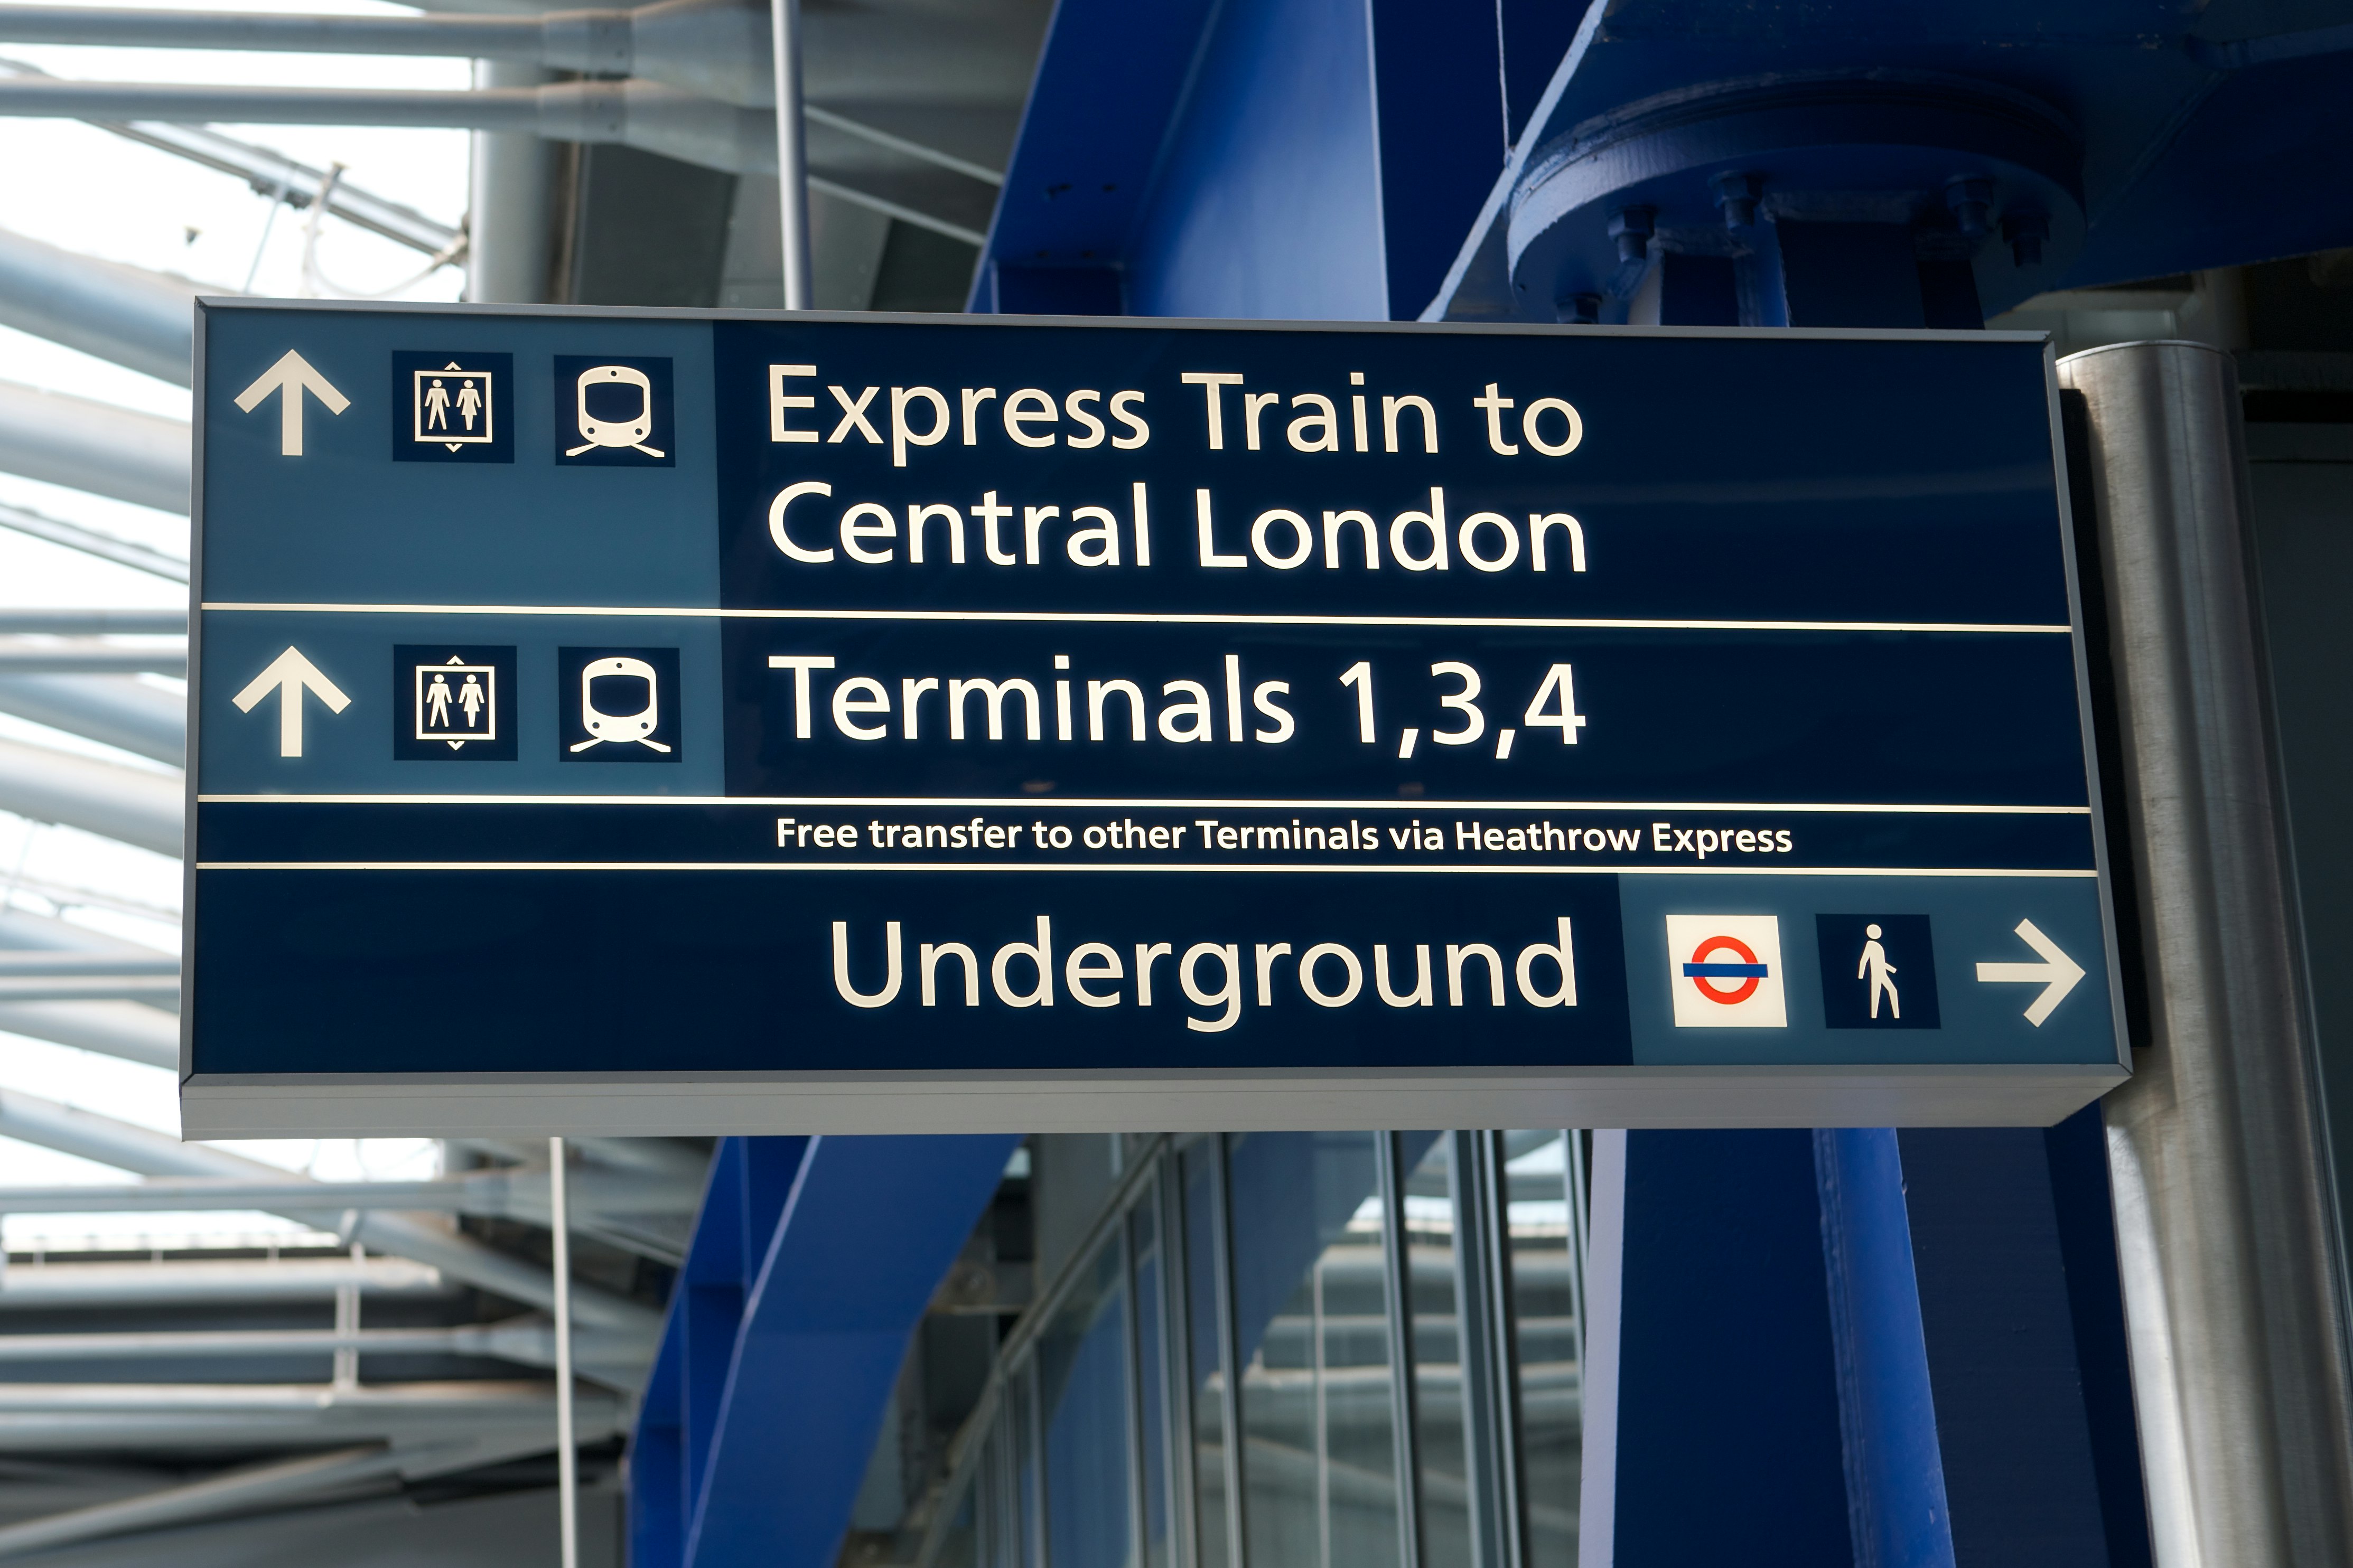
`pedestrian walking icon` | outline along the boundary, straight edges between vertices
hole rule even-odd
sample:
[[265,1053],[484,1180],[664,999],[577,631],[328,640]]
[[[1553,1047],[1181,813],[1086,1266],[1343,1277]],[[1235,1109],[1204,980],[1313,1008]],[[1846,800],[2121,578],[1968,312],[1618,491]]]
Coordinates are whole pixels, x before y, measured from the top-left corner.
[[1825,1024],[1831,1029],[1937,1029],[1941,1021],[1929,917],[1925,915],[1865,912],[1816,915]]
[[1866,941],[1857,967],[1857,977],[1869,982],[1869,1015],[1877,1019],[1883,992],[1886,999],[1891,1018],[1901,1019],[1899,993],[1891,976],[1895,972],[1882,943],[1883,928],[1876,922],[1866,925]]

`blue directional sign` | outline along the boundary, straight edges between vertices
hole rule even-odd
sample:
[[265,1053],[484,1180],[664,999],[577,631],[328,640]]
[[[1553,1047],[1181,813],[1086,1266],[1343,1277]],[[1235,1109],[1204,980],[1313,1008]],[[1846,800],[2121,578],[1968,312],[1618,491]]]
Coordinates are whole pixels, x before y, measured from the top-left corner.
[[2045,343],[2030,335],[1331,326],[259,304],[213,300],[200,310],[193,872],[185,1119],[192,1135],[333,1130],[717,1131],[2052,1121],[2125,1075],[2074,574]]

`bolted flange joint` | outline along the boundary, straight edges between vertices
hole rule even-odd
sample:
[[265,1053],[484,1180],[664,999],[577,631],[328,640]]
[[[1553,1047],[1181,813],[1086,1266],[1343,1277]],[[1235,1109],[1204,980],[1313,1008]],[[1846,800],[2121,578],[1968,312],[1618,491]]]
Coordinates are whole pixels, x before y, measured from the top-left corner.
[[1738,230],[1751,227],[1756,221],[1757,205],[1763,193],[1765,180],[1762,174],[1750,172],[1723,172],[1713,176],[1709,184],[1727,230]]
[[1617,210],[1609,219],[1608,233],[1616,242],[1618,258],[1622,265],[1646,260],[1649,242],[1655,231],[1656,209],[1648,205],[1632,205]]
[[1945,190],[1946,204],[1960,234],[1971,239],[1981,239],[1991,232],[1992,184],[1989,180],[1980,177],[1962,176],[1948,182]]
[[1564,324],[1599,325],[1603,299],[1599,294],[1586,292],[1568,294],[1556,302],[1556,321]]
[[2005,215],[2002,221],[2002,237],[2011,249],[2014,264],[2021,268],[2041,266],[2043,257],[2044,243],[2050,235],[2051,226],[2048,216],[2033,210],[2021,210]]

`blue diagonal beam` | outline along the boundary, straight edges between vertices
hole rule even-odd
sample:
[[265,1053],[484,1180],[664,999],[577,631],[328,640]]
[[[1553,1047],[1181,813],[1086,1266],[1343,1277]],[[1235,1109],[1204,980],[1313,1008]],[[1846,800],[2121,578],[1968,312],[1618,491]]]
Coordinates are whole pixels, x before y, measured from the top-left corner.
[[757,1562],[765,1568],[832,1568],[912,1331],[993,1194],[1018,1139],[1008,1136],[813,1138],[803,1156],[771,1236],[752,1237],[765,1251],[747,1298],[690,1522],[684,1563],[707,1568]]

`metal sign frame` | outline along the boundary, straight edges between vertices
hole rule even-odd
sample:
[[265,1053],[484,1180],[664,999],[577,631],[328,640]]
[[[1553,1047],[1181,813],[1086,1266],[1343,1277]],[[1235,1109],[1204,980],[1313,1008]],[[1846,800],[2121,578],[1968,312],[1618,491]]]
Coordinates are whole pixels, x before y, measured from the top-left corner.
[[[188,1137],[395,1134],[669,1134],[1337,1128],[1545,1124],[1631,1127],[2049,1124],[2130,1077],[2108,842],[2098,771],[2081,587],[2051,350],[2043,333],[1495,325],[1474,323],[1307,323],[1105,318],[912,316],[874,313],[268,301],[205,298],[197,310],[189,696],[182,1084],[184,1127]],[[532,1073],[197,1073],[193,1041],[204,985],[197,823],[206,648],[207,351],[210,322],[229,312],[290,310],[323,314],[824,324],[1003,331],[1027,326],[1138,331],[1466,337],[1470,336],[2042,343],[2042,359],[2084,769],[2113,1058],[2102,1061],[1513,1068],[1132,1068]]]

